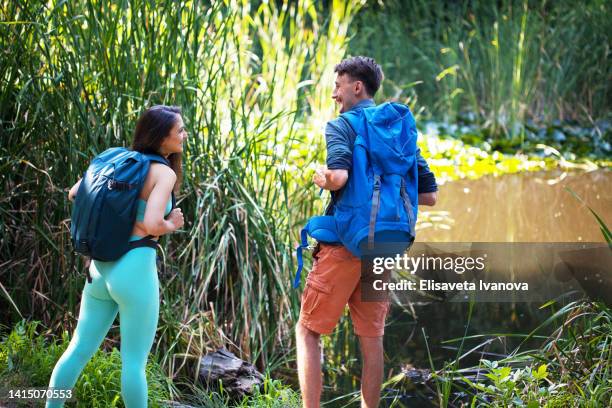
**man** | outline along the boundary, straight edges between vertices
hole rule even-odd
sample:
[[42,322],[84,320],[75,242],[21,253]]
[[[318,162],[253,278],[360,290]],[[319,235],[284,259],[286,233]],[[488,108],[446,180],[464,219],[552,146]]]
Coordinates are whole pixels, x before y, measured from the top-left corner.
[[[312,270],[308,276],[302,299],[299,321],[296,328],[298,373],[304,408],[319,407],[322,383],[320,356],[320,334],[331,334],[348,303],[355,332],[359,339],[363,362],[361,391],[363,408],[378,407],[383,376],[383,344],[384,324],[389,305],[388,301],[380,302],[361,302],[361,260],[350,253],[344,246],[319,243],[313,255],[314,261]],[[382,83],[383,75],[381,68],[372,58],[354,57],[344,60],[335,67],[336,77],[332,98],[339,104],[341,114],[350,110],[360,110],[375,105],[372,99]],[[326,212],[329,216],[332,212],[334,199],[347,182],[352,164],[352,151],[356,135],[348,123],[338,117],[326,125],[327,165],[319,169],[313,180],[316,185],[332,192],[332,202]],[[435,177],[417,150],[418,168],[418,200],[420,205],[434,205],[437,198]]]

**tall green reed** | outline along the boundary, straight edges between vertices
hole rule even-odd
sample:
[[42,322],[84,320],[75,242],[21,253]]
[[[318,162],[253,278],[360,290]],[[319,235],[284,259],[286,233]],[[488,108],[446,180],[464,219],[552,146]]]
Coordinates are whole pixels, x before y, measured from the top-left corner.
[[[201,329],[201,313],[206,311],[225,334],[223,340],[263,366],[290,352],[292,331],[298,308],[298,295],[290,289],[295,228],[319,206],[306,171],[313,162],[322,159],[322,124],[333,115],[333,103],[330,97],[334,64],[342,58],[346,44],[347,26],[362,2],[333,2],[326,10],[327,18],[320,13],[321,4],[311,0],[261,3],[234,0],[209,4],[190,1],[119,0],[82,2],[2,2],[0,36],[5,55],[0,63],[0,114],[2,134],[0,141],[0,177],[6,194],[0,198],[0,226],[1,282],[22,314],[36,317],[57,332],[74,327],[76,306],[83,283],[82,262],[71,253],[68,230],[70,205],[66,198],[66,188],[76,181],[93,155],[112,145],[129,145],[135,121],[144,107],[157,103],[181,105],[190,135],[184,158],[185,181],[178,199],[187,221],[184,230],[166,239],[167,273],[161,277],[162,303],[156,352],[171,376],[187,356],[192,360],[216,342]],[[10,321],[15,315],[6,307],[2,318]],[[195,339],[211,343],[193,347]]]

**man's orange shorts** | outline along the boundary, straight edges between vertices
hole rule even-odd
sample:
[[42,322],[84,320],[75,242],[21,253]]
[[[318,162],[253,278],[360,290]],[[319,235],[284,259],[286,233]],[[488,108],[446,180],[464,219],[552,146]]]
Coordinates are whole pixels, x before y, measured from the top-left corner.
[[355,332],[358,336],[371,337],[378,337],[384,334],[385,319],[389,308],[389,302],[361,302],[361,263],[360,259],[352,255],[344,246],[320,244],[320,250],[315,252],[312,270],[308,275],[305,288],[301,300],[301,306],[299,322],[305,327],[319,334],[328,334],[332,333],[348,302],[349,309]]

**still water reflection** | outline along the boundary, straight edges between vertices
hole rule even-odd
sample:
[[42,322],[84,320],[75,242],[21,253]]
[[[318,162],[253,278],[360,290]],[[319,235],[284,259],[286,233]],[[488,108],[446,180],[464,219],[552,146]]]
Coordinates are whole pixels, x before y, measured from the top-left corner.
[[575,192],[610,225],[612,224],[612,172],[608,168],[590,172],[570,173],[560,171],[512,174],[498,177],[488,176],[475,180],[460,180],[440,186],[437,205],[433,207],[420,207],[417,241],[425,242],[603,242],[603,236],[592,214],[567,191],[566,187]]

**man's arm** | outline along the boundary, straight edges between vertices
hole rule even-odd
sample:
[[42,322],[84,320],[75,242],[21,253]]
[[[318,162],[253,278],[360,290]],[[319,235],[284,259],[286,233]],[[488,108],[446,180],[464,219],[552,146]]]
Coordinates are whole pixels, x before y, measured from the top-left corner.
[[417,150],[418,184],[418,205],[434,206],[437,201],[437,193],[438,189],[434,174],[431,171],[426,161],[422,156],[418,147]]
[[344,120],[340,119],[336,119],[327,123],[325,132],[327,151],[327,165],[318,168],[313,180],[318,187],[328,190],[335,191],[339,190],[345,185],[348,180],[348,171],[352,165],[352,149],[354,141],[350,137],[352,132]]

